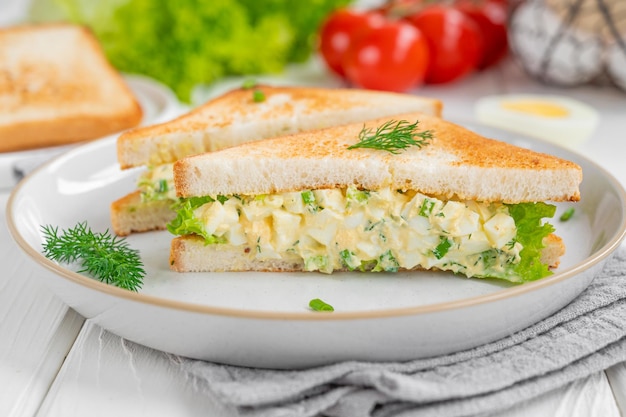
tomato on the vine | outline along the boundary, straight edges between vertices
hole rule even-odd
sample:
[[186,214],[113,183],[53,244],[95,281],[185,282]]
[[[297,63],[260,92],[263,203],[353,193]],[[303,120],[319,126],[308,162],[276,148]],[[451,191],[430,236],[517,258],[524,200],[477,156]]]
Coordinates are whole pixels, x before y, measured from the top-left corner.
[[428,42],[430,53],[430,64],[427,71],[425,81],[429,83],[443,83],[456,80],[476,69],[482,57],[483,51],[483,44],[482,35],[478,26],[473,20],[462,12],[450,6],[436,5],[427,6],[420,11],[405,18],[422,31]]
[[341,66],[341,62],[345,53],[353,42],[361,33],[370,29],[384,24],[385,18],[380,13],[372,12],[368,12],[362,13],[345,9],[341,9],[329,15],[322,25],[320,31],[320,39],[319,50],[329,68],[338,75],[344,76],[345,72]]
[[484,51],[482,59],[478,66],[479,69],[484,69],[496,63],[505,56],[508,49],[507,26],[507,0],[455,0],[454,7],[466,14],[476,22],[483,36],[484,46]]
[[362,33],[350,48],[345,52],[342,63],[348,79],[354,84],[363,88],[402,92],[422,84],[428,67],[429,55],[427,41],[419,30],[406,22],[398,21],[387,21],[382,26],[371,29]]

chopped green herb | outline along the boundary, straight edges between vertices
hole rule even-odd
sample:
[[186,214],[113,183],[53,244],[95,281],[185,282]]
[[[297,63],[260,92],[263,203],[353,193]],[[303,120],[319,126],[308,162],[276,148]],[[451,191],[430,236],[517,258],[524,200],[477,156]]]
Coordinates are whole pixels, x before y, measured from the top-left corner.
[[324,273],[331,273],[333,269],[329,262],[328,257],[324,255],[318,255],[314,256],[304,259],[304,266],[306,271],[313,271],[318,270]]
[[59,232],[58,228],[50,226],[43,226],[42,230],[45,241],[43,245],[43,253],[47,258],[62,263],[68,263],[79,262],[81,267],[78,273],[87,273],[102,282],[136,292],[141,287],[146,274],[138,251],[130,247],[124,238],[111,235],[108,230],[102,233],[94,232],[88,227],[85,221],[72,228]]
[[367,227],[366,225],[364,229],[366,231],[371,231],[378,226],[384,224],[385,222],[384,218],[376,222],[371,222],[373,221],[369,220],[368,221]]
[[340,251],[339,255],[343,265],[344,265],[351,271],[352,271],[357,268],[361,265],[361,263],[354,253],[347,249]]
[[261,90],[254,90],[253,95],[253,101],[257,103],[265,101],[266,99],[265,93]]
[[370,196],[370,191],[366,190],[359,190],[352,186],[347,188],[346,193],[346,198],[348,202],[363,203],[367,202]]
[[376,266],[371,270],[374,272],[384,271],[387,272],[397,272],[399,268],[399,263],[393,255],[390,250],[389,250],[380,256]]
[[301,195],[304,203],[308,205],[311,204],[315,204],[315,197],[312,191],[310,190],[305,191],[301,192]]
[[444,236],[440,236],[440,242],[433,251],[433,253],[437,259],[441,259],[445,256],[452,245],[452,244],[448,239],[448,238]]
[[435,205],[434,201],[429,199],[425,199],[422,204],[422,205],[418,214],[423,217],[429,217]]
[[359,135],[359,143],[350,146],[346,149],[367,148],[387,151],[393,154],[397,154],[411,146],[415,146],[419,148],[428,144],[433,135],[430,130],[419,132],[418,127],[419,121],[416,121],[412,124],[405,120],[396,121],[391,120],[378,127],[374,132],[372,128],[363,127]]
[[304,203],[307,207],[310,212],[316,212],[320,210],[320,208],[318,204],[317,203],[314,193],[310,190],[306,190],[306,191],[301,192],[302,199]]
[[229,197],[222,195],[219,195],[215,198],[223,205],[227,200],[228,202]]
[[166,179],[160,179],[159,181],[158,192],[161,193],[166,193],[168,190],[168,183]]
[[168,196],[169,186],[167,179],[160,179],[156,181],[147,178],[139,179],[138,185],[141,192],[141,198],[142,202],[148,202],[160,200],[167,200],[171,198]]
[[574,214],[575,210],[572,206],[562,213],[562,214],[559,219],[564,222],[564,221],[568,221]]
[[312,310],[322,312],[333,312],[334,310],[333,306],[325,302],[318,298],[309,301],[309,306]]

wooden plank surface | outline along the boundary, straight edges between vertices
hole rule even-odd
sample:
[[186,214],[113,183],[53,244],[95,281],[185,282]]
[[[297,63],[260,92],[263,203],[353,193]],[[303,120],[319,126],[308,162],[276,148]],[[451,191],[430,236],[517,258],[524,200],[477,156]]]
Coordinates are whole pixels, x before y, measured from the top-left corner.
[[5,212],[7,194],[0,195],[0,263],[3,267],[0,273],[0,416],[12,417],[33,416],[41,403],[79,332],[84,320],[41,285],[41,278],[45,273],[34,267],[31,261],[24,256],[10,237],[6,227]]

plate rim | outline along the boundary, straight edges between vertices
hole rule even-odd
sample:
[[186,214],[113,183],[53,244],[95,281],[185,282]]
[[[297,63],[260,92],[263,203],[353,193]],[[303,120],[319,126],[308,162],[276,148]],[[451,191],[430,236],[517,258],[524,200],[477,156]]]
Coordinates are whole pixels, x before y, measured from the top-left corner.
[[[603,261],[619,247],[626,236],[626,216],[622,215],[622,222],[611,240],[579,263],[567,270],[539,280],[481,295],[449,301],[417,306],[356,311],[335,311],[330,314],[309,311],[295,312],[256,310],[214,306],[166,298],[127,290],[107,284],[70,270],[49,259],[28,243],[18,230],[15,219],[15,203],[26,184],[41,173],[66,159],[70,159],[76,153],[89,151],[89,148],[104,147],[117,140],[117,136],[110,136],[75,147],[43,164],[28,175],[12,190],[6,205],[6,220],[8,229],[15,242],[34,262],[59,276],[83,287],[125,300],[173,310],[208,315],[238,318],[301,321],[330,321],[374,319],[431,314],[467,308],[512,298],[548,287],[569,279]],[[626,191],[619,181],[609,172],[594,161],[572,150],[515,133],[520,139],[535,142],[573,154],[595,168],[613,187],[617,192],[621,201],[622,212],[626,214]],[[482,126],[472,123],[472,127]],[[492,130],[496,129],[484,126]]]

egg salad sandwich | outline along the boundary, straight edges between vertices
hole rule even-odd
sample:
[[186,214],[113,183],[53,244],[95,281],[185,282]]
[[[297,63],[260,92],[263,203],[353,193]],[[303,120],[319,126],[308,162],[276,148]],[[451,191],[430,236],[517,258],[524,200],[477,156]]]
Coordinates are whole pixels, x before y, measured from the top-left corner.
[[170,266],[176,271],[316,271],[327,273],[338,271],[395,271],[425,269],[445,270],[471,277],[500,278],[515,282],[535,280],[550,274],[550,267],[557,267],[565,248],[562,240],[553,234],[554,228],[543,220],[554,215],[555,207],[545,201],[578,201],[582,169],[572,162],[486,138],[447,121],[420,113],[409,113],[254,142],[220,151],[181,159],[174,166],[174,182],[180,200],[176,217],[167,227],[176,236],[171,243]]
[[395,93],[381,92],[352,89],[332,89],[305,87],[286,87],[252,86],[234,90],[212,100],[184,115],[169,122],[127,131],[119,137],[117,144],[118,161],[122,169],[141,167],[143,171],[137,182],[138,188],[113,203],[111,207],[111,221],[114,232],[122,236],[135,232],[165,229],[167,223],[176,216],[170,207],[178,201],[172,181],[172,164],[178,159],[191,155],[215,151],[244,143],[281,135],[317,129],[407,112],[421,112],[440,117],[442,105],[439,100]]

